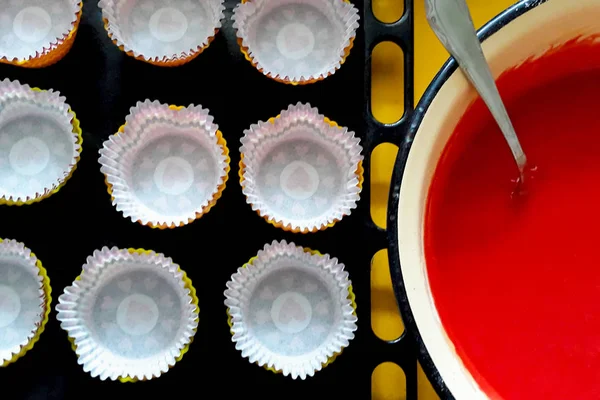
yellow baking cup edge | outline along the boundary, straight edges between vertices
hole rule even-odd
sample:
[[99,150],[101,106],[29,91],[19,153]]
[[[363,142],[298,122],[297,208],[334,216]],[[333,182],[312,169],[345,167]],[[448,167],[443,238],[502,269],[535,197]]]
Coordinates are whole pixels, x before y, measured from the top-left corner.
[[[73,128],[72,132],[78,137],[76,143],[80,146],[77,151],[78,155],[75,159],[74,165],[67,176],[62,180],[56,188],[50,191],[47,191],[42,195],[26,201],[16,201],[0,198],[0,205],[17,206],[30,205],[41,201],[59,192],[60,189],[65,186],[65,185],[74,173],[80,160],[83,147],[83,135],[79,120],[77,119],[76,114],[71,108],[67,111],[72,117],[71,123]],[[46,91],[36,87],[30,90],[41,92]]]
[[[357,311],[356,297],[352,285],[349,285],[348,290],[348,296],[347,298],[351,301],[351,305],[353,309],[353,315],[357,315]],[[340,352],[334,353],[326,362],[322,364],[322,368],[325,368],[335,361],[343,352],[343,347]],[[228,308],[226,309],[227,319],[227,323],[230,329],[232,337],[234,333],[232,330],[233,325],[232,318],[230,314],[230,309]],[[277,370],[264,364],[263,368],[276,374],[282,374],[282,370]],[[323,254],[318,251],[310,249],[305,247],[303,250],[313,255],[317,255],[321,256]],[[253,256],[247,263],[242,266],[242,268],[246,268],[254,262],[259,256]],[[253,364],[259,365],[257,361]]]
[[[192,299],[192,304],[194,304],[199,316],[200,312],[199,301],[196,290],[192,284],[191,280],[187,275],[185,271],[182,271],[180,267],[178,271],[183,273],[182,279],[184,282],[184,287],[190,291],[190,296]],[[179,362],[188,351],[190,346],[194,340],[194,336],[192,336],[189,343],[183,347],[174,365],[169,367],[169,369],[173,368],[177,362]],[[149,379],[138,379],[128,376],[124,377],[119,377],[118,380],[122,383],[133,383],[151,380]],[[131,254],[150,254],[155,252],[151,250],[128,248],[127,251]],[[68,337],[72,349],[76,354],[77,348],[75,343],[75,339],[70,336]],[[80,280],[83,272],[74,280]],[[194,333],[198,332],[196,327]]]
[[[291,228],[291,224],[285,225],[281,222],[277,221],[268,215],[262,215],[260,209],[256,210],[256,212],[271,225],[289,232],[306,234],[309,233],[313,233],[327,229],[332,227],[342,219],[335,218],[331,223],[319,228],[315,227],[311,230],[307,228],[302,229],[298,228]],[[244,156],[243,152],[240,156],[238,175],[240,184],[243,190],[245,187],[245,169]],[[364,170],[362,161],[360,161],[355,172],[358,178],[358,182],[357,187],[362,191],[364,180]],[[324,122],[335,128],[339,128],[339,125],[335,122],[326,117],[325,116]],[[271,118],[266,122],[274,124],[275,120],[281,117],[281,113],[275,117]],[[249,198],[245,196],[247,200]]]
[[156,66],[167,67],[175,67],[183,65],[193,60],[197,57],[208,48],[215,38],[219,31],[219,27],[214,30],[214,34],[207,39],[207,44],[191,53],[188,57],[184,58],[178,58],[174,60],[160,61],[149,60],[142,55],[137,56],[131,51],[125,51],[123,44],[119,46],[118,42],[114,39],[108,28],[109,23],[107,19],[103,17],[104,27],[106,32],[113,43],[116,46],[123,52],[134,59],[142,61]]
[[[226,140],[225,140],[221,131],[217,129],[216,133],[217,139],[217,143],[223,150],[222,154],[225,156],[225,164],[226,162],[225,174],[223,181],[218,187],[213,197],[209,202],[208,205],[203,208],[201,212],[197,212],[195,218],[188,219],[188,224],[200,218],[211,210],[215,205],[217,201],[221,198],[227,182],[229,178],[229,174],[231,169],[230,164],[231,159],[230,158]],[[151,222],[144,225],[158,230],[171,229],[187,225],[182,222],[178,225],[172,224],[162,224],[156,225]],[[104,180],[107,187],[107,191],[112,201],[114,201],[113,190],[113,185],[109,183],[106,174]],[[126,125],[125,123],[119,128],[118,132],[113,135],[117,136],[123,133]],[[186,107],[182,106],[178,106],[170,105],[169,108],[173,110],[180,110]],[[142,221],[138,219],[136,222],[143,225]]]
[[[36,262],[35,264],[39,271],[39,275],[42,276],[42,285],[45,296],[44,309],[43,317],[34,335],[27,344],[21,347],[21,351],[13,356],[10,360],[4,362],[0,367],[5,367],[15,362],[26,354],[30,350],[31,350],[39,340],[41,335],[44,331],[49,318],[52,300],[51,294],[52,290],[50,284],[50,280],[45,269],[42,264],[42,263],[33,252],[30,253],[31,257],[35,258]],[[2,243],[4,239],[0,239],[0,243]]]
[[26,60],[12,61],[5,58],[0,58],[0,63],[3,63],[28,68],[42,68],[50,66],[56,63],[66,56],[71,49],[74,43],[78,30],[82,14],[83,1],[79,1],[79,10],[76,19],[72,24],[72,28],[61,44],[43,55]]
[[[245,59],[251,63],[253,67],[266,76],[278,82],[295,86],[312,84],[325,79],[333,74],[333,72],[328,73],[327,76],[325,76],[304,81],[292,81],[288,79],[282,79],[278,77],[273,76],[270,72],[265,73],[263,68],[258,68],[258,64],[250,54],[249,48],[243,45],[243,41],[241,38],[237,38],[237,42],[243,55],[244,55]],[[351,38],[348,46],[344,50],[344,54],[340,62],[340,67],[336,68],[335,71],[339,70],[339,69],[345,62],[347,58],[350,54],[350,52],[354,45],[355,38]],[[242,4],[253,0],[242,0]],[[344,2],[351,4],[350,0],[344,0]]]

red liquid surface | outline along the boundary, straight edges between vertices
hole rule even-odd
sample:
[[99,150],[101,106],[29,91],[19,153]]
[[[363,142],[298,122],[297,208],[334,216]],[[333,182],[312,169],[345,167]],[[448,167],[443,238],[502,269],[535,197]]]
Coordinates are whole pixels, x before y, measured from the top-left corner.
[[600,399],[600,47],[591,40],[573,41],[504,74],[498,79],[498,86],[526,154],[539,169],[526,184],[527,194],[511,198],[518,172],[502,135],[481,100],[477,100],[466,112],[444,152],[430,188],[425,223],[425,253],[431,289],[442,322],[460,357],[482,388],[491,398],[540,400],[561,399],[577,400]]

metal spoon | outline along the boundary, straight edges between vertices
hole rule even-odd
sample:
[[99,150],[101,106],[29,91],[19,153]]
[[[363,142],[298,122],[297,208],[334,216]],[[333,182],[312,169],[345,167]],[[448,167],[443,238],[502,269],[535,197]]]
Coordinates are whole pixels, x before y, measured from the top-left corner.
[[465,0],[425,0],[426,14],[429,24],[446,49],[455,59],[463,72],[475,88],[487,106],[500,128],[510,148],[520,173],[520,182],[523,184],[527,160],[502,100],[484,55],[467,5]]

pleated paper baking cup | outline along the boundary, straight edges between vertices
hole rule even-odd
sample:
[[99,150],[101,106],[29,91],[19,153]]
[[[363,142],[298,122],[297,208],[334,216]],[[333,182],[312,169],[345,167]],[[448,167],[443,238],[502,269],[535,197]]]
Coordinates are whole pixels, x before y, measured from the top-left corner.
[[81,275],[60,295],[57,307],[57,318],[73,343],[80,366],[93,377],[130,382],[158,378],[176,364],[188,350],[197,329],[199,317],[198,301],[195,290],[186,274],[171,259],[152,251],[103,247],[88,258]]
[[39,68],[48,66],[57,62],[67,54],[73,45],[78,28],[82,12],[82,0],[3,0],[0,5],[0,62],[31,68]]
[[233,274],[225,292],[225,303],[231,322],[232,339],[242,356],[251,362],[291,377],[305,379],[333,361],[351,341],[357,328],[356,306],[348,274],[338,260],[311,250],[299,247],[292,243],[274,241],[266,245],[250,262]]
[[363,181],[362,150],[359,139],[353,133],[326,118],[308,104],[299,103],[289,107],[277,117],[251,126],[244,134],[241,140],[240,182],[247,201],[257,213],[274,225],[288,231],[307,233],[325,229],[332,226],[355,208],[360,196]]
[[45,91],[5,79],[0,82],[0,204],[15,205],[31,204],[46,198],[55,193],[64,185],[74,172],[80,157],[82,141],[82,133],[76,116],[59,92],[51,90]]
[[224,18],[224,0],[173,0],[169,1],[159,0],[101,0],[98,5],[101,8],[106,30],[113,41],[122,51],[135,58],[159,66],[177,66],[187,63],[196,57],[209,46],[221,26],[221,22]]
[[99,161],[114,205],[126,218],[154,228],[173,228],[187,224],[207,213],[221,196],[228,178],[229,166],[229,153],[224,138],[207,110],[199,106],[178,107],[165,105],[155,101],[145,100],[132,108],[124,126],[104,143]]
[[0,367],[4,367],[16,361],[32,348],[39,339],[45,328],[50,310],[51,300],[51,291],[49,279],[45,270],[41,263],[31,251],[21,243],[10,239],[0,240]]
[[241,2],[234,10],[233,20],[241,50],[249,61],[261,72],[271,78],[284,83],[295,84],[309,84],[326,78],[334,73],[343,64],[351,49],[359,26],[359,10],[348,1],[342,0],[250,0]]

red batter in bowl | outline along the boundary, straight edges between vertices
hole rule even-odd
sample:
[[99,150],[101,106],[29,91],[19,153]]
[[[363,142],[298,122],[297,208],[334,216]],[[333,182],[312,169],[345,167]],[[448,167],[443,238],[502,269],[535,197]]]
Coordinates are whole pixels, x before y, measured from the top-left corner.
[[526,154],[538,168],[534,179],[529,181],[526,196],[510,197],[518,171],[502,134],[481,100],[469,107],[451,137],[438,164],[429,192],[425,220],[424,243],[428,277],[433,297],[443,325],[459,356],[484,391],[492,398],[544,400],[577,400],[600,399],[600,45],[591,38],[574,40],[503,74],[498,80],[498,86]]

